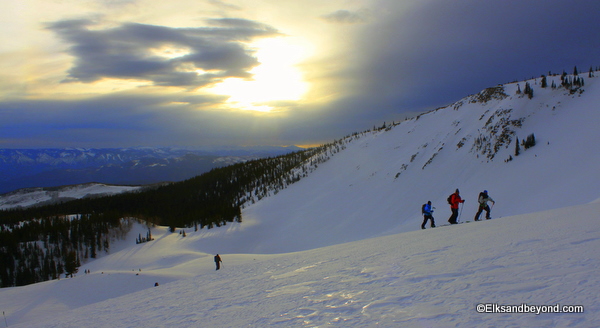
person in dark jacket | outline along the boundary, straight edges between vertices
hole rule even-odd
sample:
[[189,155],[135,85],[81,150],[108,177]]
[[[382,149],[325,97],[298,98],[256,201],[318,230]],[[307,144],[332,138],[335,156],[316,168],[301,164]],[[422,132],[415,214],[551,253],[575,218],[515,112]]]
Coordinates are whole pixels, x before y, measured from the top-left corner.
[[432,215],[433,211],[433,209],[431,205],[431,201],[428,201],[427,203],[422,206],[422,213],[424,217],[424,220],[421,226],[422,229],[425,229],[425,226],[428,220],[432,220],[431,221],[430,227],[432,228],[436,227],[434,219]]
[[475,216],[474,220],[479,221],[480,214],[481,214],[484,209],[486,212],[486,219],[491,219],[490,213],[491,211],[490,206],[486,203],[491,202],[495,205],[495,201],[488,195],[488,191],[484,189],[484,191],[480,193],[478,199],[479,207],[478,211]]
[[221,256],[220,258],[219,254],[216,254],[214,257],[214,261],[216,265],[216,270],[219,270],[220,268],[220,263],[222,263]]
[[460,197],[459,190],[460,189],[456,189],[455,193],[453,193],[450,197],[449,201],[452,213],[452,214],[448,221],[451,224],[458,224],[457,220],[459,215],[459,204],[466,202]]

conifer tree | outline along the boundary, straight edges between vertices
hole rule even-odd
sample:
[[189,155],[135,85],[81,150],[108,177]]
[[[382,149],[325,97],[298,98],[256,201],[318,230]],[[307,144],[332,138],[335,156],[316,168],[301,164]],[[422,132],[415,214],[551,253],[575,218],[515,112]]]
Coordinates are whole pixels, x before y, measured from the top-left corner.
[[536,145],[535,135],[532,132],[532,134],[528,136],[524,142],[524,148],[527,149],[532,147]]
[[533,90],[529,83],[527,81],[526,83],[524,93],[525,94],[527,94],[530,99],[533,98]]
[[547,79],[545,75],[542,75],[541,86],[542,88],[546,88],[547,86]]
[[65,260],[65,265],[64,267],[66,276],[70,276],[73,277],[73,273],[74,274],[78,272],[79,262],[79,260],[77,255],[75,251],[70,251],[67,255],[66,259]]

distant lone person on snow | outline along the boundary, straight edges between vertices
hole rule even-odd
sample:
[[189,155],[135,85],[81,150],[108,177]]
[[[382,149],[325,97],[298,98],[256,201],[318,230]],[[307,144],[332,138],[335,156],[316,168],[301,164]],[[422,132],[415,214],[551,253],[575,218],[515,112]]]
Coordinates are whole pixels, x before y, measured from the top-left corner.
[[449,202],[451,208],[452,214],[448,221],[451,224],[458,224],[457,220],[459,215],[459,204],[464,202],[466,201],[462,199],[459,194],[459,189],[456,189],[455,193],[454,193],[448,197],[448,204]]
[[216,265],[216,270],[219,270],[220,268],[220,263],[222,263],[222,261],[219,255],[220,254],[216,254],[214,257],[214,261]]
[[432,215],[433,211],[433,209],[431,205],[431,201],[429,201],[425,204],[423,204],[422,209],[422,213],[424,217],[424,220],[421,226],[422,229],[426,229],[425,226],[428,220],[431,220],[430,227],[432,228],[436,228],[434,219]]
[[484,191],[480,193],[478,199],[479,207],[478,211],[475,216],[474,220],[479,221],[480,214],[481,214],[484,209],[486,212],[486,219],[491,219],[490,214],[491,210],[488,204],[486,203],[491,202],[494,204],[491,206],[495,205],[495,201],[488,195],[488,191],[484,189]]

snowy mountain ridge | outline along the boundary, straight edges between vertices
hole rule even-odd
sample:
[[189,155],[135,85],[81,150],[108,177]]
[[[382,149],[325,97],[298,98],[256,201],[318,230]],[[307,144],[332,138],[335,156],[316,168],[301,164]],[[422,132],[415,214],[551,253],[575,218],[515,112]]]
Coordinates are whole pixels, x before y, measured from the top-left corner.
[[[207,230],[186,229],[186,237],[162,227],[153,228],[154,241],[135,246],[133,238],[148,229],[142,225],[133,227],[126,241],[101,258],[84,264],[76,278],[0,290],[0,305],[12,327],[159,327],[168,326],[189,327],[424,327],[596,327],[600,325],[600,303],[598,297],[600,255],[595,250],[600,247],[599,205],[600,121],[600,82],[590,77],[580,89],[544,88],[534,80],[503,85],[407,121],[346,139],[343,149],[298,182],[243,209],[243,222]],[[492,207],[492,220],[421,230],[421,204],[431,199],[437,226],[444,225],[450,214],[445,198],[457,188],[466,201],[461,208],[460,222],[473,221],[478,193],[486,188],[497,203]],[[525,305],[581,305],[585,313],[477,313],[477,304]],[[516,139],[522,140],[534,133],[537,144],[516,156]],[[218,252],[223,259],[224,269],[215,272],[212,256]],[[516,92],[528,83],[533,90],[533,98]],[[560,77],[548,77],[548,84],[560,82]]]
[[181,181],[203,173],[217,167],[233,164],[257,158],[284,154],[301,149],[295,146],[283,147],[217,147],[198,149],[191,149],[159,147],[113,148],[19,149],[0,149],[0,194],[25,188],[54,187],[95,182],[110,184],[132,185],[150,184],[168,181]]
[[0,149],[0,162],[5,163],[29,163],[45,164],[57,166],[64,165],[72,165],[78,163],[82,165],[90,164],[94,162],[106,164],[126,162],[143,158],[178,158],[189,154],[223,156],[254,156],[266,153],[279,153],[302,149],[294,146],[286,147],[268,147],[207,147],[200,149],[190,149],[166,147],[145,147],[123,148],[75,148],[53,149]]

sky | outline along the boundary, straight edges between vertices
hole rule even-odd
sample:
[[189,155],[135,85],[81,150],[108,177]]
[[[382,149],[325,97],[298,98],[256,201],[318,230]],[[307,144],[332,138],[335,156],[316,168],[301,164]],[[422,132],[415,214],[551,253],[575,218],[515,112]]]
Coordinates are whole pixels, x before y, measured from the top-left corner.
[[261,0],[257,1],[227,0],[31,0],[1,2],[0,10],[0,148],[25,148],[173,146],[178,147],[286,145],[310,146],[330,142],[349,134],[403,119],[417,112],[444,106],[490,86],[564,70],[571,72],[576,65],[581,72],[600,65],[599,2],[594,0],[557,1],[553,0],[463,0],[457,1],[435,0]]

